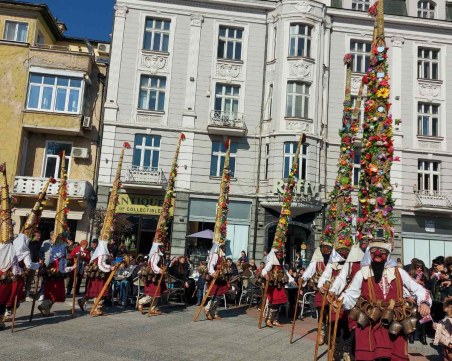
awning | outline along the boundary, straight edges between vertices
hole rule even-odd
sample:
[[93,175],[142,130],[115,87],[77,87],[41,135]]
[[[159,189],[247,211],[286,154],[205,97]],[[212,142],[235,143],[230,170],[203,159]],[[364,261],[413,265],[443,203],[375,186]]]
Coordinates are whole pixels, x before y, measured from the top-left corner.
[[[319,201],[319,203],[292,203],[291,208],[291,217],[295,217],[302,214],[312,212],[317,212],[322,209],[322,205]],[[262,207],[271,209],[280,213],[282,205],[282,202],[274,201],[266,201],[259,203]]]

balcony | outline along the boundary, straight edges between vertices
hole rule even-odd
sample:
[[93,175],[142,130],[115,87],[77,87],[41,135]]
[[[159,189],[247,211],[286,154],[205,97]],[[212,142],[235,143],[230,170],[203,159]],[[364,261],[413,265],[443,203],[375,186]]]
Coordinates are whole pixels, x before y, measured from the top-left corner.
[[125,170],[126,172],[124,180],[124,186],[130,186],[128,187],[139,186],[137,187],[143,186],[160,189],[166,187],[167,181],[165,177],[164,172],[160,169],[156,168],[135,166],[131,166]]
[[23,113],[23,127],[29,131],[35,133],[55,134],[62,135],[82,135],[82,116],[79,114],[73,114],[30,110],[26,109]]
[[209,134],[223,135],[232,136],[242,136],[246,135],[247,131],[246,125],[243,119],[243,113],[233,113],[221,111],[213,110],[210,115],[210,120],[209,124],[207,128]]
[[442,212],[447,211],[452,212],[452,202],[448,194],[436,191],[415,190],[414,193],[416,197],[416,202],[415,209],[418,210],[434,212]]
[[[14,181],[13,194],[23,196],[37,196],[44,186],[48,179],[46,178],[17,176]],[[67,190],[69,199],[90,199],[93,193],[93,188],[90,182],[83,180],[68,180]],[[47,193],[48,197],[56,197],[58,192],[59,183],[58,179],[55,184],[50,184]]]

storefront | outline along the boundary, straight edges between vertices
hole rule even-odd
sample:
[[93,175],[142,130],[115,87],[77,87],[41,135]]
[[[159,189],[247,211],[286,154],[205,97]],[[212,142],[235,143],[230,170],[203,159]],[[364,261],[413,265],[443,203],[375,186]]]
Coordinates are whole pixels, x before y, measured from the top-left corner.
[[421,259],[429,268],[433,259],[438,256],[446,256],[450,255],[452,247],[452,218],[418,215],[402,215],[402,226],[403,248],[402,247],[403,262],[405,265],[410,263],[412,258],[416,258]]
[[[118,195],[118,204],[116,210],[122,224],[127,231],[123,232],[120,236],[120,242],[126,246],[129,252],[147,254],[150,250],[157,226],[158,221],[162,208],[164,198],[163,194],[156,194],[154,195],[134,193],[123,193]],[[169,238],[172,237],[170,233]]]
[[[250,238],[251,215],[252,201],[239,201],[231,200],[229,204],[228,222],[227,229],[226,255],[234,260],[238,259],[242,250],[248,253]],[[188,235],[208,229],[214,230],[217,201],[217,199],[213,199],[197,198],[191,197],[189,203],[189,210]],[[187,253],[197,262],[206,258],[208,252],[212,245],[212,240],[204,238],[193,238],[187,237]]]

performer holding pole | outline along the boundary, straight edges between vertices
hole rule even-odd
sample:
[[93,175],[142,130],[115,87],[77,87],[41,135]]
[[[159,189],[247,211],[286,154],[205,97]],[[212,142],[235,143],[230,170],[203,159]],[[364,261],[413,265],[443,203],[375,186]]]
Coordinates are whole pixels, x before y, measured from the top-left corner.
[[[205,315],[208,320],[221,319],[217,311],[218,302],[220,297],[227,293],[229,289],[226,277],[226,270],[225,247],[227,232],[227,218],[229,207],[230,173],[230,153],[231,143],[229,139],[225,143],[226,152],[221,182],[216,215],[216,219],[214,231],[213,243],[209,253],[206,279],[207,281],[207,291],[195,314],[193,321],[196,321],[203,306]],[[204,307],[205,302],[210,296],[210,299],[206,306]]]
[[174,191],[178,167],[178,159],[181,145],[185,138],[184,132],[179,137],[172,163],[165,196],[163,203],[151,249],[149,253],[149,257],[147,266],[139,271],[138,275],[144,286],[144,293],[146,296],[137,300],[138,306],[138,311],[144,314],[144,306],[150,304],[148,312],[148,316],[155,315],[159,315],[162,313],[156,308],[156,303],[161,297],[166,290],[165,275],[166,268],[164,265],[164,259],[163,257],[165,253],[170,254],[170,244],[168,240],[168,233],[173,217],[171,210],[174,200]]
[[[278,223],[276,227],[275,237],[273,242],[272,249],[266,259],[266,263],[262,271],[262,275],[268,282],[267,302],[268,302],[266,321],[266,327],[272,327],[274,326],[281,327],[277,319],[278,310],[280,305],[288,302],[285,288],[285,284],[294,282],[293,278],[288,274],[284,266],[285,246],[289,221],[289,217],[291,213],[290,209],[294,193],[294,189],[298,176],[298,168],[299,156],[301,148],[306,139],[306,135],[302,133],[299,138],[295,155],[284,192],[283,197],[283,202]],[[261,314],[265,307],[261,307]],[[263,316],[259,316],[260,321]],[[262,324],[258,324],[259,329]]]

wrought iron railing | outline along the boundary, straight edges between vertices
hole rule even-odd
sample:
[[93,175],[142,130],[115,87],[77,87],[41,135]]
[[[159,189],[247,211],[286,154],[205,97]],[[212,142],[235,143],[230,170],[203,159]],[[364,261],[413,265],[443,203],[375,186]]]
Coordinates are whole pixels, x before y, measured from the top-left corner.
[[154,184],[161,185],[165,185],[167,182],[163,172],[161,169],[149,167],[133,166],[133,165],[126,169],[125,182],[128,183]]
[[215,126],[232,128],[241,129],[246,129],[246,125],[243,118],[244,118],[242,113],[234,112],[228,112],[213,110],[210,117],[210,125]]
[[452,208],[452,202],[448,194],[442,192],[436,191],[418,190],[414,191],[416,198],[416,206],[419,207],[442,208]]

